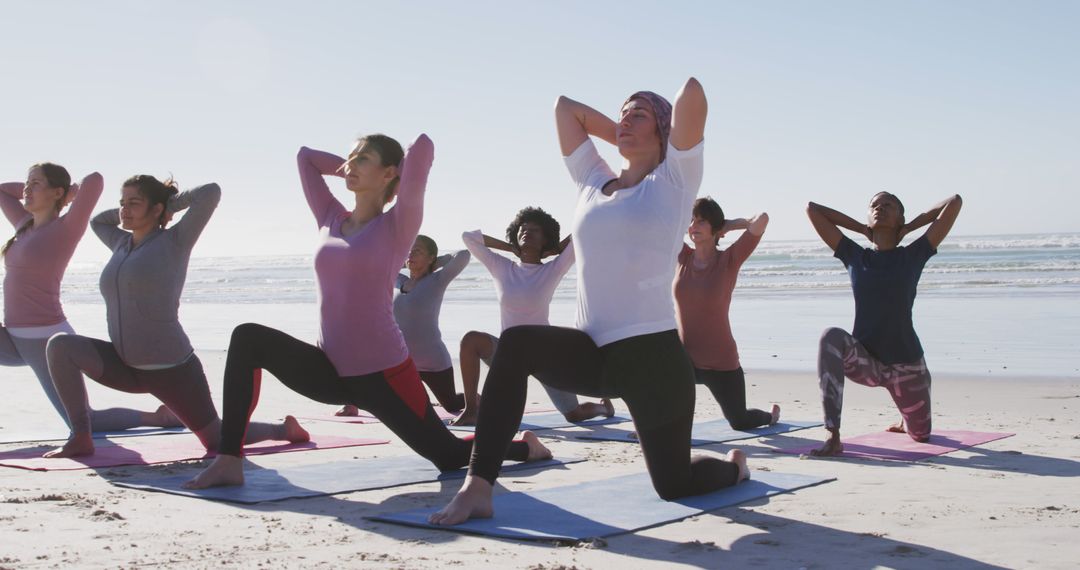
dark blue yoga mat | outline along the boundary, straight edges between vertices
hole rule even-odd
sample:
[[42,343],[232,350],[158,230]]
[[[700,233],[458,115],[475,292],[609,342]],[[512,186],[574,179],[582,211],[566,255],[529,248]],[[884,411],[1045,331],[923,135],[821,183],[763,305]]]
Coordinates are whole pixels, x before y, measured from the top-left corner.
[[[28,432],[0,429],[0,444],[15,443],[25,443],[55,441],[67,441],[69,433],[56,431],[36,432]],[[154,427],[141,427],[124,430],[97,432],[93,432],[93,438],[97,439],[175,434],[188,433],[185,427],[172,427],[168,428]]]
[[[181,485],[192,478],[195,473],[162,477],[137,477],[109,481],[117,486],[234,503],[251,504],[295,498],[306,498],[443,480],[459,480],[465,477],[466,469],[441,473],[428,461],[418,456],[404,456],[341,461],[276,469],[258,469],[245,471],[245,485],[194,490],[183,489]],[[502,473],[546,468],[584,461],[583,457],[522,463],[505,463],[502,468]]]
[[[766,435],[773,435],[822,426],[823,422],[815,421],[781,421],[776,424],[747,430],[734,430],[726,420],[719,419],[694,424],[691,439],[691,445],[696,446],[754,438]],[[578,439],[635,443],[639,441],[631,435],[636,432],[621,430],[605,430],[605,432],[576,435]]]
[[[589,427],[620,423],[629,422],[630,418],[617,415],[607,418],[601,417],[575,423],[567,421],[560,412],[541,414],[529,414],[525,415],[518,429],[538,431],[570,427]],[[450,430],[475,432],[475,426],[447,426]]]
[[828,477],[770,472],[754,472],[751,479],[734,486],[708,494],[671,501],[662,501],[656,494],[647,473],[642,473],[529,492],[513,492],[497,495],[494,499],[495,516],[490,519],[476,519],[451,527],[429,525],[426,518],[438,509],[417,509],[389,515],[369,517],[373,520],[405,525],[512,539],[584,541],[627,533],[680,520],[709,511],[836,480]]

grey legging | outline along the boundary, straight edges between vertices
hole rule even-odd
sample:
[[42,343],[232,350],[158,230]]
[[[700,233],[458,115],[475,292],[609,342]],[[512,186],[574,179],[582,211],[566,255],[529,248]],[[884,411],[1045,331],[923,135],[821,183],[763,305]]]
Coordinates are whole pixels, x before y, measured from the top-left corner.
[[[0,366],[29,366],[38,379],[42,389],[54,408],[70,429],[70,422],[55,388],[47,365],[46,354],[47,338],[23,338],[11,335],[6,328],[0,326]],[[95,431],[114,431],[128,429],[141,425],[141,413],[136,410],[124,408],[112,408],[101,410],[90,410],[91,423]]]

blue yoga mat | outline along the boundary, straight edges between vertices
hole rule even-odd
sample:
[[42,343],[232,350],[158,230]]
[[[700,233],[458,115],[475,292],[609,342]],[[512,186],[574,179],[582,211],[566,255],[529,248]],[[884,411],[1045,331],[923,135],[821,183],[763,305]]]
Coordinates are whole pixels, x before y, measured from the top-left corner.
[[[185,489],[180,486],[193,477],[194,473],[161,477],[142,477],[109,481],[117,486],[234,503],[249,504],[287,499],[316,497],[356,491],[380,489],[411,484],[444,480],[465,479],[466,469],[441,473],[428,461],[418,456],[361,459],[315,464],[277,469],[258,469],[245,471],[245,485],[194,490]],[[522,463],[505,463],[502,473],[546,468],[584,461],[583,457]]]
[[490,519],[476,519],[451,527],[429,525],[426,518],[437,509],[417,509],[389,515],[369,517],[374,520],[404,525],[523,540],[555,540],[582,541],[627,533],[680,520],[709,511],[835,480],[827,477],[769,472],[754,472],[750,480],[712,493],[668,502],[660,499],[656,494],[647,473],[643,473],[528,492],[510,492],[494,497],[495,516]]
[[[15,443],[25,443],[55,441],[67,441],[69,433],[56,431],[42,432],[19,432],[0,429],[0,444]],[[188,433],[186,428],[180,427],[163,428],[159,427],[142,427],[125,430],[98,432],[93,433],[93,439],[143,436]]]
[[[745,430],[734,430],[726,420],[718,419],[694,424],[691,439],[691,445],[696,446],[754,438],[766,435],[773,435],[822,426],[823,422],[811,421],[783,421],[773,425]],[[577,435],[578,439],[635,443],[639,441],[631,435],[635,432],[622,430],[607,430],[601,433],[593,433]]]
[[[617,415],[607,418],[601,417],[575,423],[567,421],[562,414],[557,413],[529,414],[525,415],[518,429],[537,431],[571,427],[589,427],[620,423],[629,422],[630,418]],[[447,426],[450,430],[475,432],[475,426]]]

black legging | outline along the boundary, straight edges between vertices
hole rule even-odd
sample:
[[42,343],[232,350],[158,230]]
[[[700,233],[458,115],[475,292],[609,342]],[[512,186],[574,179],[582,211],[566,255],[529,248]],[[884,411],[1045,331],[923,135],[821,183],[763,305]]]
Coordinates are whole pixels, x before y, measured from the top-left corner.
[[465,407],[465,398],[463,393],[455,393],[454,388],[454,369],[452,367],[439,371],[419,371],[419,375],[424,384],[429,388],[443,408],[452,413],[457,413]]
[[[219,449],[221,453],[240,457],[246,428],[257,401],[261,374],[259,369],[265,369],[294,391],[316,401],[336,405],[352,404],[371,413],[415,451],[443,471],[459,468],[467,464],[472,443],[454,436],[441,421],[428,402],[411,361],[396,374],[378,372],[360,376],[340,377],[323,351],[316,347],[269,327],[248,323],[234,328],[228,352],[225,371],[221,441]],[[528,456],[528,446],[523,442],[513,442],[507,455],[511,460],[524,461]],[[399,394],[417,392],[424,396],[419,415]]]
[[675,330],[627,338],[598,348],[586,333],[576,329],[548,326],[529,325],[510,328],[503,332],[482,393],[470,472],[494,484],[511,440],[521,421],[526,400],[527,380],[530,375],[543,375],[556,388],[586,396],[624,399],[634,420],[650,477],[659,496],[666,500],[709,492],[738,483],[738,466],[732,463],[711,457],[690,457],[690,438],[693,419],[695,389],[692,366]]
[[744,430],[767,425],[773,420],[770,413],[757,409],[747,409],[746,404],[745,376],[743,369],[740,367],[734,370],[722,371],[715,370],[695,369],[697,383],[707,386],[720,405],[724,416],[735,430]]

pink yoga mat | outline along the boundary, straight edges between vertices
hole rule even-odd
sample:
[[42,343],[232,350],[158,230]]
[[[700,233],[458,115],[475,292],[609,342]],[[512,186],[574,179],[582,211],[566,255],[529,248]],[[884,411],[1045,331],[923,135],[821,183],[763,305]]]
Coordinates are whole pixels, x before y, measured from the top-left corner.
[[[1012,436],[1012,433],[995,433],[964,431],[935,431],[928,442],[920,443],[913,440],[905,433],[883,431],[863,435],[847,439],[842,439],[844,450],[840,457],[908,461],[917,461]],[[814,445],[774,450],[779,453],[802,455],[820,447],[820,443]]]
[[[303,416],[298,418],[304,420],[357,424],[363,424],[380,423],[379,420],[367,412],[361,410],[358,416],[336,416],[332,415],[322,416]],[[434,405],[434,409],[441,420],[446,421],[456,418],[458,414],[454,414]],[[534,413],[550,412],[555,411],[553,408],[540,406],[527,406],[525,410],[525,414]]]
[[[195,437],[156,437],[152,438],[128,438],[119,441],[97,440],[95,453],[91,456],[55,459],[43,458],[42,454],[56,446],[39,446],[0,452],[0,466],[4,466],[38,471],[87,469],[131,465],[142,465],[208,458],[216,454],[207,453]],[[294,444],[270,441],[253,444],[245,447],[245,454],[249,456],[288,452],[383,444],[389,440],[344,437],[329,435],[312,435],[312,441]]]

